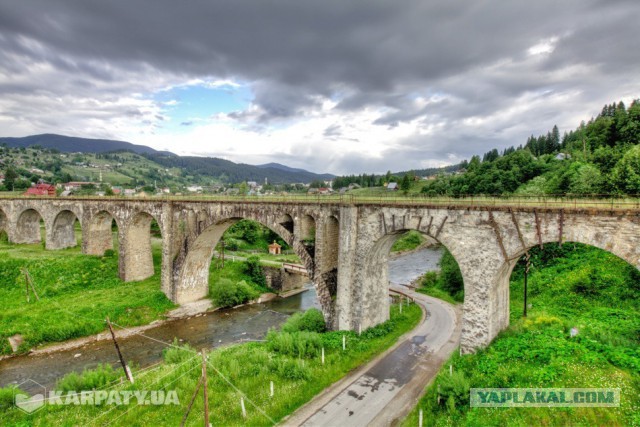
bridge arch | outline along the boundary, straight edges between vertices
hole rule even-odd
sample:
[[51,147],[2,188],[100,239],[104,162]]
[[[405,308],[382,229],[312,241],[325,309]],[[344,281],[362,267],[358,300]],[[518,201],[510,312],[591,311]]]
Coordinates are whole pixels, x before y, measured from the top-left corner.
[[46,249],[62,249],[77,246],[77,241],[75,233],[75,225],[76,221],[80,222],[82,228],[82,224],[78,215],[71,210],[65,209],[58,213],[53,220],[50,232],[46,242]]
[[[513,271],[517,263],[530,249],[551,244],[559,243],[560,239],[555,238],[551,235],[542,235],[537,243],[528,243],[510,255],[508,259],[503,261],[494,278],[496,302],[492,322],[497,324],[493,327],[499,331],[508,327],[510,315],[510,282]],[[588,230],[575,230],[568,227],[566,236],[561,239],[563,245],[577,243],[597,248],[610,253],[640,270],[640,246],[636,247],[618,244],[621,240],[613,233],[604,233],[595,227]]]
[[154,221],[159,222],[151,213],[140,211],[133,215],[120,233],[123,237],[120,242],[120,251],[119,262],[120,276],[124,282],[140,281],[152,276],[155,274],[151,240],[151,225]]
[[281,237],[290,245],[308,269],[313,265],[313,260],[301,244],[296,244],[292,233],[279,221],[283,219],[282,215],[275,216],[272,222],[266,221],[256,215],[244,214],[220,219],[204,228],[190,245],[182,266],[176,278],[177,283],[175,300],[180,304],[197,300],[206,297],[209,291],[209,275],[211,262],[216,246],[227,229],[240,220],[252,220],[268,228]]
[[26,208],[18,214],[13,241],[16,243],[25,243],[29,244],[34,243],[38,243],[42,241],[41,229],[41,225],[44,221],[43,217],[39,211],[33,208]]
[[[456,243],[445,237],[438,239],[434,235],[416,227],[406,227],[390,230],[380,235],[373,243],[363,257],[363,264],[358,266],[358,270],[362,273],[362,283],[369,284],[369,286],[354,289],[355,293],[352,298],[359,301],[364,301],[364,311],[354,316],[348,328],[355,330],[359,328],[365,329],[389,319],[389,291],[390,287],[389,272],[389,262],[392,248],[396,241],[407,232],[416,231],[426,238],[434,241],[438,244],[447,249],[458,263],[462,274],[466,294],[466,288],[468,281],[465,276],[464,262],[459,261],[461,256],[456,249]],[[342,329],[348,325],[341,325]],[[425,274],[427,270],[425,266]]]

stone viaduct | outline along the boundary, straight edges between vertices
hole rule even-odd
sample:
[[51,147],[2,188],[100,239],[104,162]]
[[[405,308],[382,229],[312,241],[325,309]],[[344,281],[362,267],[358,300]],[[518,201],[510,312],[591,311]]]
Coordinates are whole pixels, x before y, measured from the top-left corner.
[[162,260],[160,269],[162,291],[173,301],[180,304],[206,297],[208,290],[209,269],[215,246],[226,229],[240,219],[251,219],[263,224],[281,236],[295,251],[304,263],[315,286],[328,324],[337,329],[364,329],[387,320],[389,311],[387,262],[391,246],[401,233],[408,230],[417,230],[444,244],[457,260],[463,276],[465,291],[461,344],[461,352],[469,352],[488,344],[509,323],[509,279],[516,262],[529,248],[551,242],[578,242],[605,249],[640,269],[640,212],[633,210],[591,210],[583,209],[440,206],[416,203],[392,204],[243,201],[201,201],[165,200],[16,198],[0,200],[0,230],[5,230],[10,241],[17,243],[41,242],[40,222],[44,223],[46,249],[58,249],[75,246],[74,223],[79,220],[82,231],[82,252],[92,255],[102,255],[108,249],[114,249],[112,222],[117,225],[120,277],[127,282],[139,281],[155,274],[151,253],[150,226],[154,219],[162,232]]

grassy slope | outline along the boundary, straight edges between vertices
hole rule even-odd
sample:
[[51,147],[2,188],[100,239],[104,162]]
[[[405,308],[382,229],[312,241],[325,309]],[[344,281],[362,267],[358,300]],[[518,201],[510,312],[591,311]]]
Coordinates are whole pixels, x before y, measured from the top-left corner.
[[[319,355],[301,358],[270,351],[266,343],[251,343],[213,351],[209,356],[210,363],[227,379],[246,394],[247,419],[243,420],[240,409],[240,394],[212,368],[208,369],[210,420],[214,425],[271,425],[270,421],[253,407],[250,401],[261,407],[271,419],[278,421],[305,403],[329,385],[392,345],[399,337],[418,323],[421,317],[421,311],[417,305],[411,305],[399,313],[396,306],[392,306],[390,322],[364,332],[361,337],[351,332],[331,332],[322,334],[321,341],[326,350],[325,366],[321,364]],[[200,373],[201,359],[196,355],[192,361],[187,360],[195,355],[187,354],[184,365],[165,363],[153,372],[136,374],[136,385],[118,386],[118,389],[137,390],[176,390],[180,400],[180,406],[137,406],[133,404],[117,407],[105,415],[113,407],[71,406],[48,407],[29,416],[14,408],[6,409],[0,413],[8,424],[51,425],[85,425],[96,420],[103,423],[112,422],[118,425],[179,425],[197,382]],[[203,401],[200,393],[195,402],[187,425],[202,425]],[[275,397],[269,398],[269,381],[274,381]],[[347,336],[347,351],[341,349],[343,335]]]
[[[529,301],[532,305],[528,318],[522,319],[523,275],[521,265],[513,273],[511,287],[511,326],[497,337],[492,345],[474,355],[454,356],[451,361],[455,375],[450,378],[447,363],[418,405],[425,411],[425,425],[640,425],[640,346],[640,327],[638,291],[640,284],[640,275],[636,269],[611,254],[593,248],[566,243],[561,250],[547,244],[546,255],[534,254],[532,271],[529,277]],[[468,408],[468,387],[620,387],[623,405],[618,408]],[[403,424],[409,426],[417,425],[417,408]],[[579,328],[578,337],[571,338],[568,331],[573,327]],[[441,391],[441,404],[437,404],[439,384]],[[447,403],[449,394],[453,396],[451,403]]]
[[[25,341],[20,349],[25,350],[38,344],[59,341],[98,333],[104,329],[104,320],[107,315],[116,323],[125,326],[146,324],[162,316],[165,311],[174,306],[160,290],[159,277],[160,252],[158,246],[154,247],[156,274],[150,278],[136,283],[124,283],[118,277],[118,257],[99,257],[82,255],[78,247],[59,251],[44,251],[41,245],[15,245],[0,243],[0,354],[12,353],[6,338],[15,334],[22,334]],[[35,302],[32,294],[30,303],[26,302],[24,277],[19,270],[27,267],[41,300]]]

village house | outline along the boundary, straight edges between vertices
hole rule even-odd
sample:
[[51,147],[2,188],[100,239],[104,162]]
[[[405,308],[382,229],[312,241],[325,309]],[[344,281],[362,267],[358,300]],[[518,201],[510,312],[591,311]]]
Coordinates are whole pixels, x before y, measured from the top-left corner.
[[25,195],[48,196],[56,196],[56,189],[54,185],[45,183],[41,183],[36,185],[29,188],[24,194]]

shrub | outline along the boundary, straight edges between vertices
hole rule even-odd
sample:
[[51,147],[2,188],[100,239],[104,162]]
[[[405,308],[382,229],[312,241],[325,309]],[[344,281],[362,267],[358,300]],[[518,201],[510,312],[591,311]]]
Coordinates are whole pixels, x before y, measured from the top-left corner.
[[15,394],[20,393],[27,394],[15,386],[7,386],[9,387],[0,388],[0,410],[4,410],[9,408],[14,405],[14,398]]
[[262,270],[259,257],[254,255],[247,258],[246,263],[246,272],[254,283],[262,287],[266,287],[266,278]]
[[163,360],[167,363],[171,364],[175,364],[183,362],[194,356],[194,349],[190,345],[186,344],[180,345],[177,339],[174,338],[172,347],[164,348],[162,352]]
[[441,404],[446,406],[450,413],[459,408],[468,407],[469,403],[470,382],[463,373],[458,371],[450,375],[447,373],[441,374],[437,382],[440,387]]
[[245,281],[241,281],[234,284],[233,282],[227,279],[220,279],[212,285],[210,292],[214,304],[219,307],[232,307],[246,302],[259,296],[259,293],[249,286]]
[[94,369],[85,369],[80,375],[76,372],[72,372],[66,375],[57,382],[56,389],[63,392],[76,391],[99,389],[118,379],[121,375],[119,371],[114,370],[110,364],[100,364]]
[[290,317],[282,327],[282,332],[288,332],[307,331],[321,333],[326,331],[326,326],[324,317],[321,311],[315,308],[311,308],[303,313],[296,313]]
[[271,330],[267,335],[267,345],[269,350],[279,353],[292,356],[303,357],[314,357],[318,355],[322,346],[322,341],[321,337],[318,333],[306,331],[290,332],[278,332]]
[[113,258],[115,255],[115,251],[112,249],[109,249],[105,250],[103,257],[108,258]]

